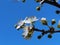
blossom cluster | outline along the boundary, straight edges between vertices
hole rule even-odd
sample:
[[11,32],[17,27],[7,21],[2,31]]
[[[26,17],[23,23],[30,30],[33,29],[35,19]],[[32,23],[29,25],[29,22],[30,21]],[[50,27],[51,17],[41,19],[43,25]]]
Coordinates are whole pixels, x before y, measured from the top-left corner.
[[[48,25],[47,22],[46,18],[42,17],[43,18],[39,19],[35,16],[31,16],[33,17],[27,17],[23,20],[20,20],[15,26],[15,27],[17,30],[22,29],[23,29],[24,32],[23,32],[22,36],[26,39],[30,39],[32,37],[34,30],[34,24],[36,21],[40,21],[43,25]],[[55,18],[54,20],[53,18],[51,22],[52,24],[53,26],[56,22]],[[60,21],[59,19],[58,26],[56,27],[60,28]],[[28,24],[30,25],[27,25]],[[51,31],[52,31],[52,30],[51,29]]]

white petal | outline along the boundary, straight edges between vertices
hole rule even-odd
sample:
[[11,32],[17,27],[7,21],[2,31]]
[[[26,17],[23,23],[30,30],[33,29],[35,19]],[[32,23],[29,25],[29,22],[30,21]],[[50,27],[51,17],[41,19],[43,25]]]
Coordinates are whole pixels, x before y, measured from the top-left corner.
[[31,23],[38,20],[35,16],[33,17],[28,17],[30,18],[26,17],[24,21],[26,23]]
[[23,32],[22,36],[23,34],[25,38],[28,34],[28,30],[24,30],[24,34]]
[[17,24],[21,26],[25,23],[22,21],[21,21]]
[[17,26],[16,29],[19,29],[20,27],[21,26]]
[[28,20],[26,20],[25,23],[32,23]]

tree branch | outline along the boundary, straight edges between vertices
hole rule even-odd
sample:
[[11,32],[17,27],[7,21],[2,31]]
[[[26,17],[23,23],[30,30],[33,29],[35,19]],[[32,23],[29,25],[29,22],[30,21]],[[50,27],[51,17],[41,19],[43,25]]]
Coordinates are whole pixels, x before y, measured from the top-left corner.
[[59,8],[60,8],[60,4],[56,3],[57,2],[46,1],[43,3],[47,3],[55,6]]
[[[47,33],[45,34],[52,32],[49,30],[46,31],[35,28],[34,27],[34,31],[42,32],[43,33]],[[60,33],[60,30],[53,30],[55,31],[51,31],[54,33]]]

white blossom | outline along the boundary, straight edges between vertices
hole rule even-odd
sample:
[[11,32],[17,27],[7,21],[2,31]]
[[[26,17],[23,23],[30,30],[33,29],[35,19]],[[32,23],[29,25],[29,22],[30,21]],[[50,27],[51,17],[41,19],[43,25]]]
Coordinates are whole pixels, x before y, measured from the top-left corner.
[[16,26],[16,29],[20,29],[24,24],[31,24],[36,21],[39,20],[34,16],[32,17],[27,17],[23,20],[21,20],[17,23],[19,24],[14,25]]

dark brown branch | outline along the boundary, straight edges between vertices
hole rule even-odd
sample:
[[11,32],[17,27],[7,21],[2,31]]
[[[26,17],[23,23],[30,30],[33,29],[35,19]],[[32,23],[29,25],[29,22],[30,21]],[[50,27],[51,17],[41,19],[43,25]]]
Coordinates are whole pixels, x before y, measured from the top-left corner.
[[43,32],[45,31],[43,30],[39,30],[41,29],[34,28],[34,31]]
[[56,3],[57,2],[46,1],[43,3],[47,3],[55,6],[59,8],[60,8],[60,4]]
[[60,30],[56,30],[58,31],[54,31],[54,33],[60,33]]
[[[51,32],[49,31],[51,30],[48,30],[46,31],[34,28],[34,32],[35,31],[41,32],[46,34]],[[60,33],[60,30],[54,30],[53,33]]]

